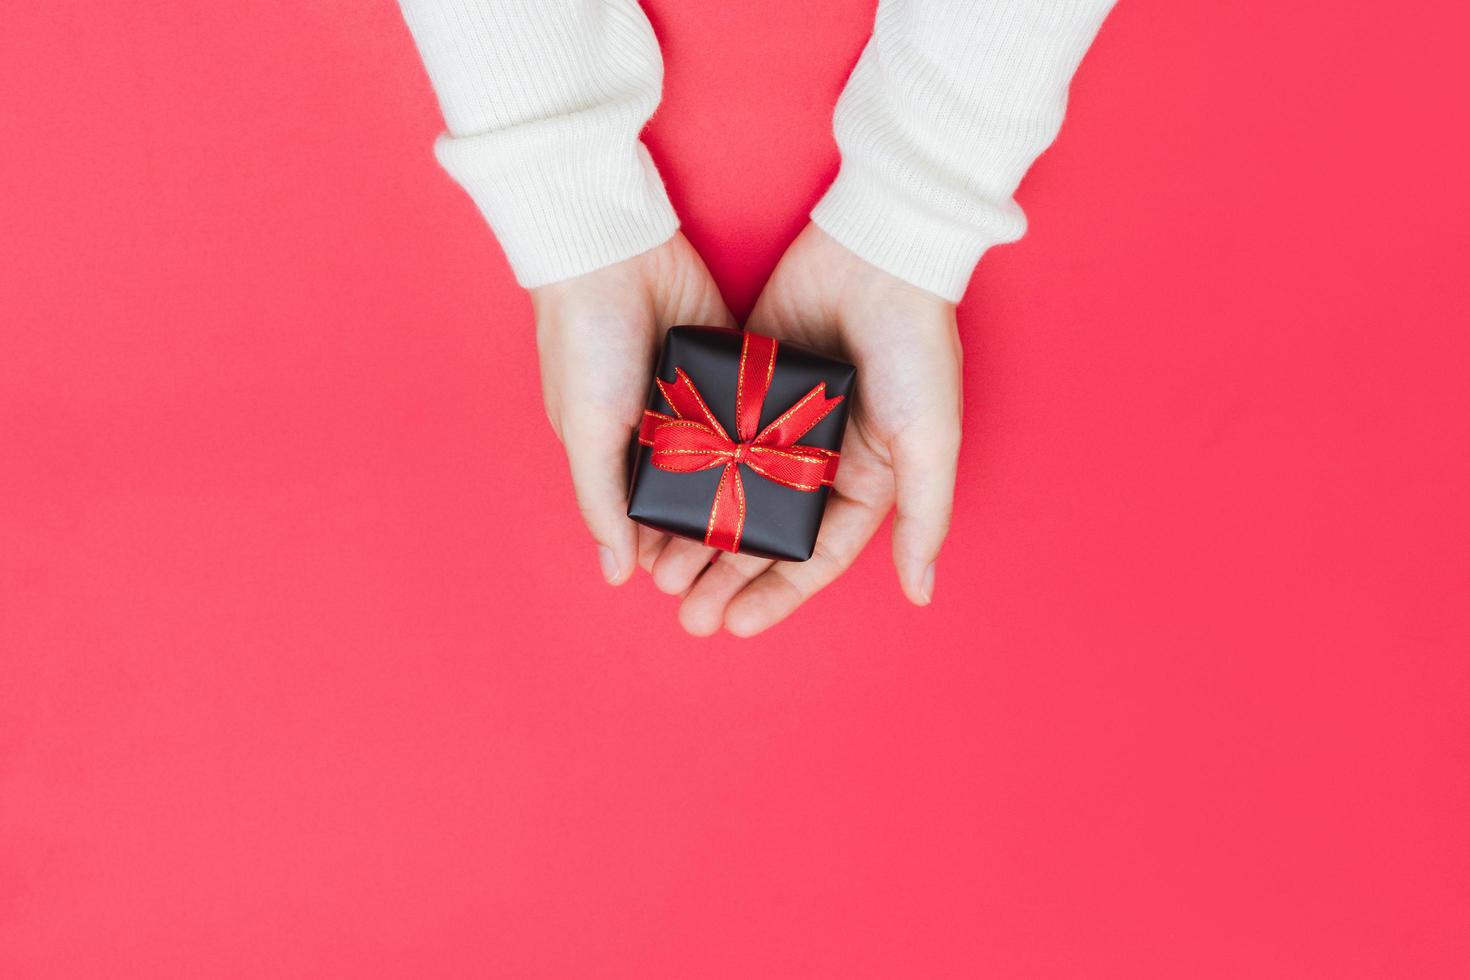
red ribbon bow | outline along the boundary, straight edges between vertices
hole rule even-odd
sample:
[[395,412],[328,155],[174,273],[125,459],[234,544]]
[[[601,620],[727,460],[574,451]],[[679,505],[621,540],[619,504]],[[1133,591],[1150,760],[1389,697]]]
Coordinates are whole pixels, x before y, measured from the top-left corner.
[[705,538],[705,544],[731,553],[739,550],[746,514],[745,495],[739,465],[743,463],[762,477],[792,489],[811,492],[832,484],[840,457],[838,452],[796,443],[844,399],[825,397],[825,381],[818,384],[764,429],[756,431],[775,367],[777,340],[745,331],[737,376],[736,413],[737,439],[731,439],[682,369],[675,367],[676,380],[672,385],[656,378],[661,393],[675,412],[674,417],[646,409],[640,428],[639,442],[652,449],[651,462],[663,471],[687,473],[724,466],[712,505]]

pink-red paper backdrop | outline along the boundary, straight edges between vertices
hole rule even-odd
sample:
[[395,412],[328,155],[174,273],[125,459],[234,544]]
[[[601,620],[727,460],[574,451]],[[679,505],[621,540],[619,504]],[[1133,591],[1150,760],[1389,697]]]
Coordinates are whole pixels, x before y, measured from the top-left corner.
[[[1462,978],[1470,974],[1470,370],[1463,5],[1124,0],[1082,68],[1064,135],[1022,187],[1034,231],[986,259],[965,304],[967,424],[955,523],[931,610],[904,604],[881,543],[797,618],[753,642],[687,639],[646,577],[615,592],[602,584],[539,400],[528,306],[478,215],[432,161],[436,104],[391,2],[84,3],[7,4],[0,25],[0,970],[3,978],[1188,977]],[[871,23],[872,0],[653,1],[668,68],[666,100],[648,135],[693,239],[742,313],[835,168],[829,111]]]

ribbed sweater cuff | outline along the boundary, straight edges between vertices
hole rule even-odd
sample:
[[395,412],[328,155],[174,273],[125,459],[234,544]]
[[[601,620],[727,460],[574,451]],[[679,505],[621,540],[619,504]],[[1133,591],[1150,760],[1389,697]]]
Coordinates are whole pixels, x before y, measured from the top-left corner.
[[[907,282],[957,303],[963,295],[974,269],[984,252],[991,246],[1018,237],[1019,231],[991,236],[906,198],[898,188],[890,187],[846,161],[836,179],[812,211],[811,218],[826,233],[867,262]],[[1018,212],[1006,216],[1011,222],[1021,220]]]
[[534,122],[488,134],[463,137],[441,136],[435,147],[440,163],[469,194],[494,230],[521,286],[529,288],[576,276],[631,257],[666,242],[678,229],[678,220],[654,164],[642,142],[619,133],[600,133],[590,126],[568,126],[565,117],[552,123]]

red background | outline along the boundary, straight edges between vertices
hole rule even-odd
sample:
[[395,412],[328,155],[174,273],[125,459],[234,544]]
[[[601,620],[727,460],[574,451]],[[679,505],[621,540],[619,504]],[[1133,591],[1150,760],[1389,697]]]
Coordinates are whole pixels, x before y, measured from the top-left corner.
[[[252,1],[8,4],[0,23],[0,976],[11,977],[1462,977],[1470,975],[1470,518],[1470,312],[1461,4],[1123,2],[1080,71],[1064,135],[1021,189],[1034,231],[985,260],[960,314],[967,345],[967,423],[956,518],[932,609],[909,608],[895,587],[885,542],[794,619],[753,642],[688,640],[646,576],[616,592],[603,585],[539,400],[528,305],[471,205],[432,162],[438,110],[392,3]],[[829,112],[871,24],[872,1],[654,2],[648,6],[667,53],[667,96],[648,136],[693,238],[741,313],[836,167]]]

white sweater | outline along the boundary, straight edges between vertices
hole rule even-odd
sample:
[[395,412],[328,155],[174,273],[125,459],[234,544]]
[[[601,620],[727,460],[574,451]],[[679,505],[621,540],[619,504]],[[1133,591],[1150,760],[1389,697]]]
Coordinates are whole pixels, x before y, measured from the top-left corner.
[[[858,256],[907,281],[957,302],[985,249],[1021,237],[1026,221],[1011,196],[1028,167],[1056,136],[1064,113],[1069,81],[1114,0],[879,0],[875,29],[836,107],[834,132],[843,158],[838,176],[812,213],[813,221]],[[662,63],[653,31],[635,0],[399,0],[441,104],[449,131],[436,143],[439,160],[477,203],[498,237],[521,284],[530,287],[578,275],[652,249],[672,236],[679,225],[654,164],[638,136],[661,97]]]

